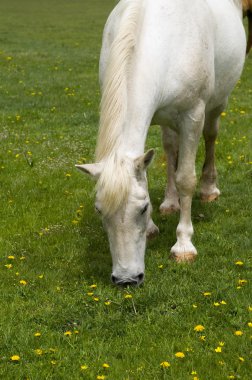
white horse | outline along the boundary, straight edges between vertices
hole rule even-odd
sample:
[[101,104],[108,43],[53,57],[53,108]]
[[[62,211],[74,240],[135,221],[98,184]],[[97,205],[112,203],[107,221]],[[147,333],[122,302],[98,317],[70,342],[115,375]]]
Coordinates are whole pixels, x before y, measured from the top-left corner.
[[151,150],[144,154],[145,142],[149,126],[156,123],[162,127],[164,148],[167,155],[169,177],[164,201],[160,207],[162,213],[166,214],[180,210],[180,218],[177,230],[177,241],[170,251],[177,261],[189,261],[195,258],[197,252],[191,240],[193,233],[191,218],[191,203],[196,184],[195,159],[199,140],[203,131],[205,142],[206,154],[201,181],[201,196],[204,201],[216,200],[220,193],[216,185],[216,171],[214,161],[214,150],[218,127],[218,120],[227,103],[228,96],[239,78],[243,68],[246,46],[245,32],[242,23],[242,9],[240,0],[121,0],[111,13],[105,26],[100,61],[100,79],[102,92],[100,126],[96,151],[96,163],[76,166],[81,170],[93,176],[97,180],[96,191],[96,208],[101,215],[108,235],[113,264],[112,281],[117,284],[140,284],[144,278],[144,259],[147,235],[158,231],[151,218],[151,206],[147,186],[146,169],[152,160],[154,152]]

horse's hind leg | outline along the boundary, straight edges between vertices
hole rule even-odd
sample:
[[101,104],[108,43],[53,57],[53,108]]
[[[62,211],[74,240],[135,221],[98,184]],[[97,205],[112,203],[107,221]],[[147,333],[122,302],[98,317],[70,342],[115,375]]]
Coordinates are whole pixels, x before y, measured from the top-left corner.
[[176,132],[167,127],[162,127],[162,131],[163,145],[166,155],[167,159],[167,184],[165,192],[165,197],[163,202],[160,207],[161,214],[166,215],[179,211],[180,207],[179,202],[179,198],[175,182],[175,173],[177,169],[178,151],[178,136]]
[[220,194],[220,192],[216,185],[217,175],[217,171],[215,165],[215,144],[218,132],[218,126],[219,116],[224,107],[222,106],[217,109],[206,115],[206,118],[203,132],[205,143],[205,159],[202,172],[201,181],[201,185],[200,196],[202,201],[206,202],[210,202],[217,199]]

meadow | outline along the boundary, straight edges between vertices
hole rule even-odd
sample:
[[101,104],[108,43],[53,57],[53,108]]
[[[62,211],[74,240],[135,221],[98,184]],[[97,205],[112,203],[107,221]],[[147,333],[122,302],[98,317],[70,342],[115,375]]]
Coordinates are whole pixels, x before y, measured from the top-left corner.
[[[252,376],[252,176],[252,133],[251,129],[252,53],[247,59],[242,77],[231,96],[228,108],[222,115],[220,132],[217,144],[217,162],[221,195],[217,203],[201,204],[197,191],[193,201],[192,215],[195,231],[194,242],[200,254],[192,265],[179,265],[169,259],[169,249],[174,244],[178,214],[163,218],[158,211],[165,189],[165,159],[161,144],[160,129],[156,126],[150,128],[146,148],[154,148],[156,152],[155,160],[149,171],[149,188],[154,210],[153,218],[160,229],[160,236],[148,244],[146,255],[146,280],[142,287],[117,288],[110,283],[111,261],[107,239],[98,215],[94,211],[94,183],[75,169],[75,163],[93,162],[99,115],[98,61],[103,27],[108,14],[115,4],[115,0],[41,0],[1,0],[0,5],[0,315],[0,378],[6,380],[76,380],[80,379],[137,380],[218,380],[235,379],[250,380]],[[203,145],[201,141],[197,161],[198,176],[203,162]]]

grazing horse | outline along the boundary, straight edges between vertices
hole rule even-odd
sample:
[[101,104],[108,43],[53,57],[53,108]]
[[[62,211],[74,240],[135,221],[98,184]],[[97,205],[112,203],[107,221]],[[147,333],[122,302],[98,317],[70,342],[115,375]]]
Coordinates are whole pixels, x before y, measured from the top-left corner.
[[96,179],[96,208],[101,215],[103,223],[108,235],[113,264],[112,281],[116,284],[141,284],[144,278],[144,259],[147,235],[155,234],[158,230],[151,218],[151,206],[147,183],[146,170],[154,155],[153,149],[144,154],[145,143],[149,125],[159,124],[162,129],[164,148],[167,154],[168,170],[168,180],[164,201],[159,208],[164,215],[180,210],[180,218],[176,233],[178,239],[170,252],[178,262],[194,260],[197,252],[192,242],[193,228],[191,220],[191,203],[196,184],[195,161],[198,144],[202,132],[205,140],[206,155],[201,180],[201,196],[204,201],[215,200],[221,194],[216,185],[216,172],[214,160],[214,150],[218,129],[218,118],[226,106],[228,97],[241,74],[245,60],[246,39],[242,21],[242,5],[240,0],[121,0],[110,14],[104,30],[100,61],[100,78],[102,94],[101,104],[100,125],[96,150],[96,163],[76,166]]
[[248,18],[248,34],[247,43],[246,54],[248,54],[252,46],[252,0],[242,0],[243,12],[243,16]]

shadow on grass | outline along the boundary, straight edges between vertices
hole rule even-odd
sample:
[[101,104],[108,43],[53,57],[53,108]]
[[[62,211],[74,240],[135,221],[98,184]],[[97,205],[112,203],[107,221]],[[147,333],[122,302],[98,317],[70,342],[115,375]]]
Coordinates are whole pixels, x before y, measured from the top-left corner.
[[80,266],[84,274],[85,280],[92,282],[93,281],[98,281],[107,284],[110,282],[110,278],[112,265],[111,256],[109,250],[109,246],[107,237],[102,225],[102,223],[99,219],[95,214],[93,208],[89,207],[86,211],[86,216],[83,216],[80,225],[80,240],[79,253],[78,257]]

